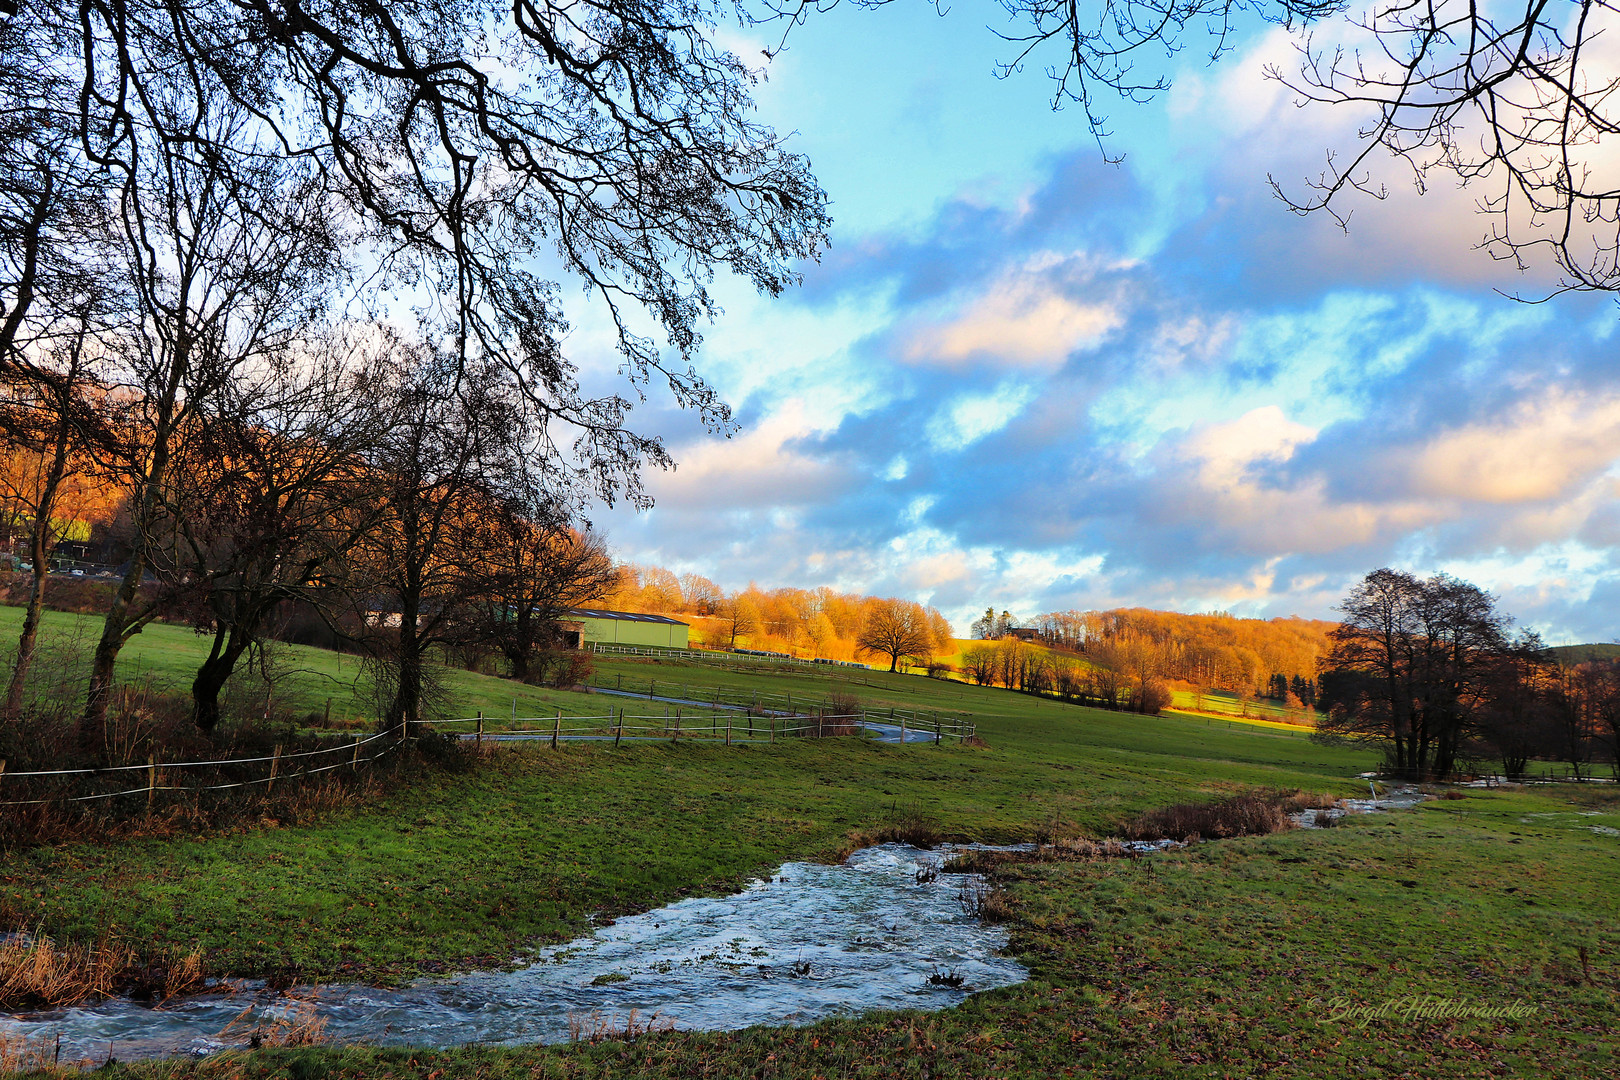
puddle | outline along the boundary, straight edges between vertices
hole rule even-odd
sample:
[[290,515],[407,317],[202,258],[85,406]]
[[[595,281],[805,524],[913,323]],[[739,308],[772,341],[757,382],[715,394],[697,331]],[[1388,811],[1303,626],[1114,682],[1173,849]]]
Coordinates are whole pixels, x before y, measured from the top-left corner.
[[1297,826],[1307,828],[1317,828],[1317,814],[1324,814],[1334,822],[1350,813],[1365,813],[1409,809],[1433,798],[1414,787],[1388,789],[1383,795],[1360,799],[1340,799],[1337,805],[1325,810],[1308,809],[1289,815]]
[[[315,994],[311,1005],[247,982],[235,991],[182,998],[157,1009],[120,998],[50,1013],[0,1017],[0,1034],[52,1042],[60,1035],[62,1062],[196,1055],[244,1045],[251,1028],[315,1009],[332,1041],[403,1045],[511,1044],[564,1041],[570,1037],[570,1023],[623,1028],[628,1017],[683,1029],[732,1030],[758,1024],[799,1024],[870,1009],[939,1009],[958,1004],[970,992],[1014,984],[1027,977],[1021,964],[996,954],[1006,943],[1006,929],[982,924],[965,913],[959,899],[963,875],[946,875],[919,883],[919,870],[938,867],[959,848],[929,851],[893,844],[859,850],[841,867],[792,862],[733,897],[687,900],[598,929],[592,936],[544,950],[535,964],[513,972],[478,972],[390,991],[349,984],[297,989],[299,997]],[[929,983],[934,973],[961,976],[960,987]]]

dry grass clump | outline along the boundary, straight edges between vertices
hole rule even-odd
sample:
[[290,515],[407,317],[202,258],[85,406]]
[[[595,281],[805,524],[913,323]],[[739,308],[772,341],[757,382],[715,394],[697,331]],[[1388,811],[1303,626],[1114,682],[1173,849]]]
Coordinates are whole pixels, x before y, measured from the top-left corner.
[[72,947],[59,947],[46,937],[18,935],[0,943],[0,1010],[13,1011],[71,1006],[90,998],[110,996],[117,992],[125,975],[133,966],[134,956],[131,950],[109,945]]
[[1016,900],[996,883],[976,876],[965,878],[957,896],[965,912],[987,923],[997,924],[1011,921],[1016,916]]
[[1333,796],[1317,792],[1310,792],[1297,789],[1291,792],[1280,790],[1264,796],[1275,801],[1279,807],[1288,813],[1297,813],[1304,810],[1321,810],[1330,809],[1338,805],[1338,799]]
[[633,1008],[624,1016],[622,1024],[611,1014],[606,1014],[599,1010],[593,1010],[588,1013],[570,1012],[568,1016],[569,1041],[594,1043],[606,1040],[630,1040],[645,1035],[675,1030],[673,1020],[661,1018],[656,1012],[642,1019],[638,1010]]
[[131,949],[109,943],[81,946],[59,946],[47,937],[19,935],[0,943],[0,1010],[13,1011],[67,1007],[91,999],[123,994],[145,999],[164,999],[201,989],[207,977],[200,949],[178,958],[160,956],[141,963]]
[[842,737],[858,734],[859,721],[863,713],[861,701],[857,696],[845,689],[833,690],[809,716],[814,723],[805,727],[805,736],[825,738]]
[[891,810],[889,821],[873,829],[850,832],[847,844],[840,848],[837,861],[841,861],[856,849],[884,843],[902,843],[922,849],[933,849],[943,840],[941,828],[934,817],[918,809],[911,808],[905,811]]
[[250,1020],[249,1016],[256,1006],[250,1005],[243,1010],[215,1036],[223,1041],[245,1041],[250,1048],[257,1049],[264,1046],[293,1047],[321,1045],[328,1041],[325,1033],[327,1019],[319,1014],[315,996],[304,998],[291,998],[289,1008],[281,1015]]
[[52,1041],[42,1038],[30,1038],[0,1033],[0,1075],[8,1075],[49,1071],[57,1064],[55,1045]]
[[1250,793],[1230,796],[1207,803],[1182,803],[1146,812],[1127,825],[1124,831],[1127,838],[1135,840],[1179,840],[1216,839],[1250,835],[1265,835],[1296,827],[1287,810],[1293,798]]

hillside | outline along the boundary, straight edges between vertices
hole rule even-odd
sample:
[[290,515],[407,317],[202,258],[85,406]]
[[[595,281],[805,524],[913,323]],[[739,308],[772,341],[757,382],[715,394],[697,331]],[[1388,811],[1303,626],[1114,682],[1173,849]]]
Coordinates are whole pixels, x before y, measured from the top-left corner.
[[1620,643],[1586,643],[1580,644],[1550,647],[1547,651],[1563,663],[1572,665],[1595,660],[1612,660],[1620,657]]

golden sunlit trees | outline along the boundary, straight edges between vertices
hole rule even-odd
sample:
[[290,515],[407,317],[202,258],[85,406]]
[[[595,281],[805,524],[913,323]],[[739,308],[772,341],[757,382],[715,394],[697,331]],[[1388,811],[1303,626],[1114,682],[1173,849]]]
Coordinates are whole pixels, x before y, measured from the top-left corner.
[[937,645],[934,629],[926,612],[920,604],[895,598],[869,600],[861,628],[856,638],[857,648],[886,656],[890,659],[890,671],[896,671],[902,659],[916,660],[933,655]]
[[9,541],[20,531],[27,537],[31,581],[17,651],[5,698],[5,715],[15,716],[19,710],[36,649],[52,554],[58,542],[93,518],[105,520],[111,516],[110,488],[93,452],[116,438],[103,390],[87,377],[92,352],[97,346],[83,320],[72,332],[48,351],[44,364],[52,376],[8,380],[9,395],[0,408],[0,424],[7,437],[0,460],[0,502],[4,503]]
[[720,602],[716,610],[716,617],[720,620],[728,647],[735,648],[738,640],[759,633],[761,628],[761,618],[757,605],[745,592],[727,597]]

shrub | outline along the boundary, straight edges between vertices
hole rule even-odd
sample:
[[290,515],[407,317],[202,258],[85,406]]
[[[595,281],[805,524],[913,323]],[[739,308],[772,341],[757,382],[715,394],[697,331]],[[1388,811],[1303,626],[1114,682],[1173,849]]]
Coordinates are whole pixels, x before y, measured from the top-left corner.
[[1256,794],[1239,794],[1211,802],[1177,804],[1142,814],[1125,828],[1125,837],[1135,840],[1177,840],[1214,839],[1248,835],[1264,835],[1292,828],[1294,824],[1277,798]]
[[1173,703],[1173,693],[1164,681],[1156,678],[1151,678],[1144,681],[1137,694],[1137,707],[1140,712],[1147,715],[1157,715]]

